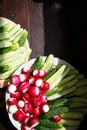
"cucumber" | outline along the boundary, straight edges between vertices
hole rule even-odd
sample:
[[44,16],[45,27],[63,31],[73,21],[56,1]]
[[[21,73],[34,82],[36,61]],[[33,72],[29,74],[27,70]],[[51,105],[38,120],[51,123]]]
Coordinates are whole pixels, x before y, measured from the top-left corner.
[[40,125],[38,125],[33,129],[38,130],[50,130],[50,128],[44,127]]
[[64,106],[60,106],[58,107],[50,108],[50,110],[46,113],[41,115],[40,118],[43,119],[49,119],[57,115],[65,113],[69,111],[69,107]]
[[11,47],[1,48],[0,50],[0,54],[8,53],[8,52],[17,50],[19,48],[19,44],[17,43],[14,44],[13,43]]
[[13,43],[8,40],[4,40],[0,41],[0,48],[8,47],[12,45],[12,44]]
[[43,63],[42,56],[38,56],[32,66],[32,70],[39,69],[41,69],[43,65]]
[[0,40],[3,40],[8,39],[13,35],[20,29],[20,25],[18,24],[17,24],[13,26],[9,31],[10,32],[0,33]]
[[20,45],[18,46],[23,46],[28,35],[28,34],[27,30],[23,29],[22,33],[16,37],[14,41],[12,42],[14,43],[18,43]]
[[0,66],[0,74],[1,74],[12,69],[13,68],[9,65],[3,65],[5,66]]
[[50,77],[47,81],[49,84],[50,82],[50,89],[53,89],[58,83],[59,82],[61,81],[62,77],[62,75],[66,67],[66,65],[62,65],[57,71],[57,72]]
[[0,18],[0,27],[4,26],[10,22],[6,19],[2,18]]
[[51,128],[49,129],[58,128],[62,128],[64,126],[60,123],[57,123],[47,119],[43,119],[41,120],[39,125],[40,125],[44,127]]
[[79,126],[81,122],[80,120],[75,120],[71,119],[73,120],[69,119],[61,119],[60,122],[61,123],[66,126]]
[[41,69],[46,71],[46,72],[50,70],[53,66],[53,62],[54,56],[51,54],[50,54],[46,57],[44,65]]
[[58,64],[58,65],[48,71],[46,75],[43,79],[43,80],[47,80],[58,70],[61,66],[61,64]]
[[0,33],[4,33],[9,31],[11,28],[10,23],[9,25],[9,21],[8,23],[0,27]]
[[54,108],[59,106],[63,106],[65,103],[69,101],[69,99],[67,98],[60,98],[50,101],[49,102],[50,108]]

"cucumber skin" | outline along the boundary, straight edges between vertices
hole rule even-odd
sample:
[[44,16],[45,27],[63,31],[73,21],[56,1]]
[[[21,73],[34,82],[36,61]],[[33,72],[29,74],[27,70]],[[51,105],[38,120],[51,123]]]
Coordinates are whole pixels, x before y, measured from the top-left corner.
[[40,125],[37,125],[35,128],[35,130],[50,130],[50,128],[47,128]]
[[5,66],[0,66],[0,74],[1,74],[12,69],[13,68],[9,65],[3,65]]
[[62,106],[67,102],[70,100],[66,98],[59,98],[51,101],[49,101],[50,108],[51,107],[52,108]]
[[41,69],[43,65],[42,64],[42,56],[38,56],[32,66],[32,70],[39,69]]
[[51,128],[62,128],[64,126],[60,123],[57,123],[53,121],[46,119],[44,119],[40,121],[40,125],[44,127]]
[[60,64],[56,66],[47,72],[46,76],[42,79],[44,80],[48,80],[57,70],[61,67],[61,64]]
[[58,107],[50,108],[50,110],[46,113],[41,115],[40,118],[41,119],[49,119],[57,115],[65,113],[69,111],[69,107],[64,106],[60,106]]

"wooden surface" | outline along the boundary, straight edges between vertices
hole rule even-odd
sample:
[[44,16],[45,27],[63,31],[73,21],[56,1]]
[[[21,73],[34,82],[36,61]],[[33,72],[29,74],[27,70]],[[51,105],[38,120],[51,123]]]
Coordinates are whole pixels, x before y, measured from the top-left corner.
[[[45,0],[44,3],[40,2],[35,2],[32,0],[0,0],[0,15],[1,17],[5,17],[17,23],[21,24],[22,27],[27,29],[29,33],[28,38],[30,46],[32,50],[31,58],[36,57],[39,55],[49,55],[47,54],[52,53],[56,56],[67,61],[73,65],[77,68],[82,72],[87,75],[87,16],[86,14],[87,10],[86,6],[86,2],[82,2],[76,3],[75,4],[73,0]],[[9,121],[9,120],[5,107],[1,108],[0,109],[0,130],[16,130]],[[83,125],[80,126],[79,130],[85,129],[86,128],[87,119],[85,119]],[[36,0],[36,1],[40,1],[39,0]],[[40,0],[41,1],[43,1],[44,0]],[[3,88],[2,91],[4,91]]]

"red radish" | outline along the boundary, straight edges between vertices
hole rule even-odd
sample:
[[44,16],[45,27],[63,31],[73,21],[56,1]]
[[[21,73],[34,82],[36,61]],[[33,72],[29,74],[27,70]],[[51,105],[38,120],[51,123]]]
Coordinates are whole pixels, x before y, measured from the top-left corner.
[[38,87],[42,86],[43,82],[44,81],[40,78],[36,78],[34,84]]
[[24,110],[26,113],[30,113],[31,114],[33,109],[32,105],[29,101],[28,103],[25,103]]
[[46,96],[42,91],[38,97],[38,99],[40,103],[45,102],[43,103],[47,102],[47,100]]
[[33,116],[33,118],[32,116],[29,120],[29,126],[33,128],[34,127],[38,125],[40,121],[38,117]]
[[26,103],[22,100],[18,100],[18,104],[17,102],[18,108],[23,108],[25,104]]
[[35,78],[35,77],[31,75],[31,77],[30,75],[28,80],[30,84],[34,84]]
[[29,120],[30,116],[29,115],[25,115],[25,116],[22,121],[23,124],[27,124]]
[[33,108],[33,112],[32,112],[34,116],[39,116],[41,114],[40,109],[39,107],[35,107],[37,108]]
[[46,71],[44,70],[40,70],[39,77],[42,78],[46,76]]
[[19,92],[15,92],[13,93],[12,93],[9,95],[13,98],[15,98],[20,99],[21,95],[21,93]]
[[38,87],[34,86],[30,87],[28,91],[30,96],[33,97],[37,97],[39,95],[40,91]]
[[7,101],[8,105],[16,105],[17,104],[17,100],[14,98],[9,98]]
[[14,114],[18,109],[16,105],[10,105],[8,108],[9,113]]
[[14,76],[13,74],[11,81],[14,85],[18,86],[20,83],[20,76],[16,74]]
[[14,93],[17,89],[17,87],[13,84],[12,83],[8,85],[7,88],[7,92],[12,93]]
[[23,96],[21,96],[24,101],[29,101],[30,100],[30,96],[29,93],[26,92],[21,95]]
[[41,102],[38,98],[34,98],[33,102],[32,103],[34,108],[39,106],[41,103]]
[[20,81],[23,82],[28,80],[28,75],[26,74],[20,74]]
[[20,84],[22,85],[18,86],[19,93],[20,92],[24,93],[25,92],[29,89],[30,85],[29,82],[25,82],[27,81],[24,82]]
[[24,110],[23,112],[20,108],[19,110],[15,112],[13,116],[14,116],[14,118],[18,121],[22,121],[25,116]]
[[41,106],[41,112],[43,113],[47,113],[49,110],[49,105],[46,103],[42,103]]
[[21,130],[33,130],[33,129],[26,125],[22,125],[21,128]]
[[33,71],[33,76],[38,77],[40,72],[40,70],[37,70],[37,69]]
[[28,66],[24,66],[22,70],[22,74],[23,73],[27,74],[32,72],[32,68],[31,67],[27,65]]
[[54,122],[58,122],[62,119],[61,115],[56,115],[58,116],[54,116],[53,119]]
[[50,88],[50,84],[48,82],[44,81],[43,80],[43,84],[41,88],[45,91],[49,90]]

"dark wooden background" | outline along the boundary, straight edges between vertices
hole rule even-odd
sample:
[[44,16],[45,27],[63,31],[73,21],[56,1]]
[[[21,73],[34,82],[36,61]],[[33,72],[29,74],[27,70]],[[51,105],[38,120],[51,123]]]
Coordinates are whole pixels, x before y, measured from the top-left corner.
[[[52,53],[56,56],[69,62],[70,63],[82,72],[87,76],[87,15],[86,0],[81,1],[71,0],[12,0],[0,0],[0,17],[4,17],[9,19],[17,23],[21,24],[22,27],[27,29],[29,33],[28,36],[29,44],[32,49],[32,53],[30,58],[33,58],[38,56],[39,55],[49,55],[47,54]],[[0,121],[2,126],[0,126],[0,130],[15,130],[15,129],[9,121],[9,119],[5,109],[5,107],[4,107],[0,109]],[[87,120],[87,119],[84,119],[84,121],[81,125],[79,129],[80,130],[87,128],[86,126]]]

